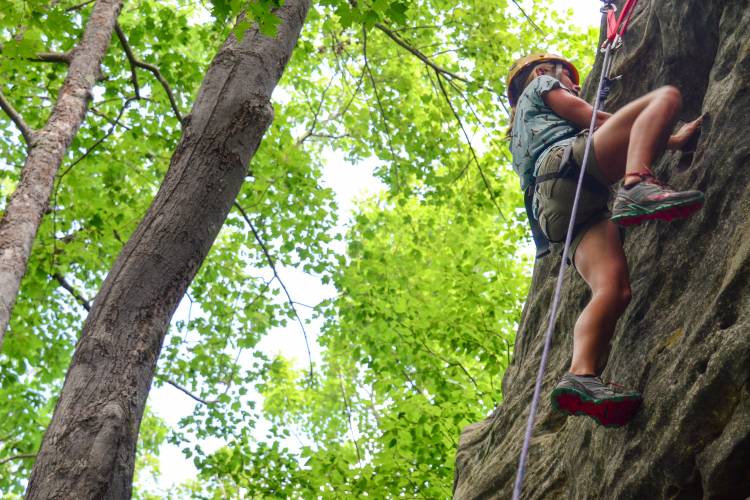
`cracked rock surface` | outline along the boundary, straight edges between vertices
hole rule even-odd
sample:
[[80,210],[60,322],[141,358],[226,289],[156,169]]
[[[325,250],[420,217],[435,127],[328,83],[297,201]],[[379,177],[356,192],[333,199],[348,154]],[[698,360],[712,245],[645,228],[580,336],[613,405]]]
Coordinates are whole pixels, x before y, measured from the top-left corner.
[[[645,406],[626,428],[605,430],[586,417],[566,418],[552,411],[548,395],[569,365],[572,351],[572,329],[576,318],[589,299],[588,288],[573,269],[568,269],[532,441],[522,498],[579,499],[709,498],[744,499],[750,496],[750,222],[750,36],[750,0],[640,0],[622,48],[615,54],[613,72],[624,76],[614,87],[605,109],[610,112],[650,90],[671,83],[683,92],[682,122],[707,114],[694,153],[666,153],[654,167],[658,176],[677,189],[701,189],[706,195],[705,208],[689,219],[670,223],[650,222],[627,231],[625,249],[630,268],[633,299],[618,324],[603,379],[641,390]],[[456,462],[455,499],[510,499],[560,261],[558,252],[537,261],[518,333],[513,361],[503,380],[503,402],[487,420],[467,426],[462,432]],[[592,103],[602,55],[585,85],[585,94]]]

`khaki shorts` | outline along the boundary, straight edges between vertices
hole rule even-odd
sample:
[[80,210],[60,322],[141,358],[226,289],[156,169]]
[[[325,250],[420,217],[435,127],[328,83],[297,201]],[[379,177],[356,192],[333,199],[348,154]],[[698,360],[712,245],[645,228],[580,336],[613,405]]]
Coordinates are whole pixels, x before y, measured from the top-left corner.
[[[569,225],[577,183],[575,179],[559,178],[540,183],[535,186],[534,207],[540,226],[546,237],[553,243],[564,243]],[[610,216],[608,205],[610,197],[608,192],[593,192],[582,187],[574,230],[569,253],[570,261],[574,262],[575,252],[586,232],[594,225]],[[564,146],[550,148],[539,165],[538,176],[557,172],[565,150]],[[610,184],[597,164],[593,150],[593,140],[585,171],[607,188]],[[588,129],[576,136],[572,145],[571,157],[578,165],[582,165]]]

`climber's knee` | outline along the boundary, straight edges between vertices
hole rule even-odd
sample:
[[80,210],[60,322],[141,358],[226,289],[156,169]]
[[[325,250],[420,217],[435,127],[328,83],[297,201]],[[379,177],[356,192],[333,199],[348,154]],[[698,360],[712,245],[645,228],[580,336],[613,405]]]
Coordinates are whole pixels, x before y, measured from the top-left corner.
[[608,305],[611,309],[616,310],[618,314],[623,312],[630,302],[632,296],[628,271],[627,263],[624,258],[621,259],[608,259],[605,266],[600,267],[597,275],[590,280],[590,284],[593,294],[601,297]]
[[671,85],[667,85],[658,89],[657,91],[659,95],[659,100],[665,104],[671,109],[675,110],[679,110],[682,105],[682,98],[681,91],[676,87]]

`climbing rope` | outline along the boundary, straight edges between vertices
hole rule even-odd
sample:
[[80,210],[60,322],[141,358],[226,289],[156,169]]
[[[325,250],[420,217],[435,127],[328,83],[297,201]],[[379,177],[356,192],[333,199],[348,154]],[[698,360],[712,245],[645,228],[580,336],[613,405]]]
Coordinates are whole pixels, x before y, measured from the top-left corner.
[[604,59],[587,138],[572,209],[571,216],[566,236],[561,263],[548,322],[543,351],[537,376],[518,467],[513,493],[513,500],[520,500],[532,432],[540,397],[542,383],[551,343],[555,320],[560,299],[561,290],[567,265],[569,251],[578,208],[579,200],[584,178],[596,121],[596,114],[608,96],[611,83],[620,77],[610,78],[612,50],[621,44],[621,39],[627,29],[628,24],[638,0],[627,0],[626,4],[621,11],[619,18],[615,19],[615,11],[614,0],[601,0],[605,5],[601,8],[601,13],[606,13],[608,26],[607,37],[603,45]]

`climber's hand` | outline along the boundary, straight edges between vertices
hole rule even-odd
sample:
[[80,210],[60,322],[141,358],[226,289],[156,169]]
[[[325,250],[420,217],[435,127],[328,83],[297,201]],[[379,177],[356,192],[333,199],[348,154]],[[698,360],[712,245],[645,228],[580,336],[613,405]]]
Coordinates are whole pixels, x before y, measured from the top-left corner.
[[702,124],[704,116],[703,114],[696,119],[683,125],[675,134],[670,137],[667,144],[667,148],[671,150],[677,150],[684,151]]

